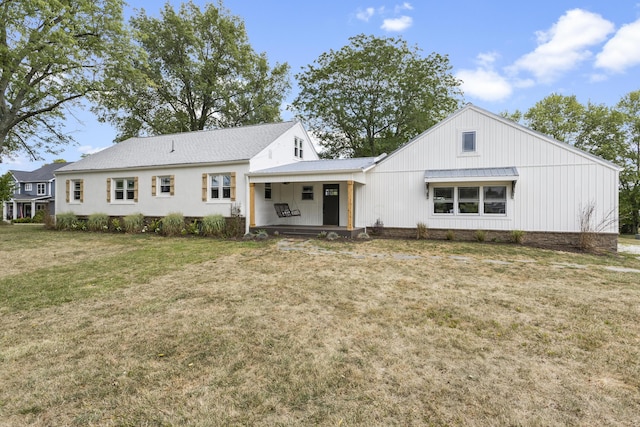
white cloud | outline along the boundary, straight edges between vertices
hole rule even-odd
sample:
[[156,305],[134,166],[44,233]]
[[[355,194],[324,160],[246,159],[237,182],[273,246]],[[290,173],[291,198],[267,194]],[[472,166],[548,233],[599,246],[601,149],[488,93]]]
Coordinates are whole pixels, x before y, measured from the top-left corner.
[[493,69],[493,65],[500,55],[495,52],[479,53],[476,60],[478,67],[474,70],[460,70],[455,76],[462,81],[462,91],[467,95],[485,101],[500,101],[509,97],[513,92],[512,85],[508,80]]
[[592,56],[588,48],[603,42],[614,29],[613,23],[594,13],[579,9],[568,10],[548,31],[541,31],[537,32],[538,47],[533,51],[519,58],[511,68],[511,72],[516,73],[522,70],[529,71],[541,82],[551,82],[567,71],[573,69],[576,65]]
[[606,43],[602,50],[596,57],[595,67],[604,69],[613,72],[623,72],[627,69],[635,65],[640,64],[640,19],[632,23],[622,26],[618,32]]
[[400,16],[402,17],[391,19],[384,19],[381,29],[392,32],[399,32],[404,30],[408,28],[412,25],[413,21],[411,17],[407,16]]
[[361,9],[360,8],[356,14],[356,18],[365,22],[368,22],[371,17],[375,14],[375,10],[372,6],[367,8],[363,10]]
[[413,6],[409,3],[407,2],[405,2],[401,5],[399,5],[395,6],[395,13],[397,14],[404,10],[413,10]]

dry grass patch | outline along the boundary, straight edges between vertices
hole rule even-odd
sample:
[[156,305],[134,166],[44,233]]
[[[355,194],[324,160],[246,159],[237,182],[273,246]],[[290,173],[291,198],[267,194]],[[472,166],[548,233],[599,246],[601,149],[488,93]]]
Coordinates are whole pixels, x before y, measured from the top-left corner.
[[[511,246],[481,246],[467,244],[376,240],[360,244],[316,242],[283,252],[273,241],[260,244],[230,243],[201,239],[153,239],[118,236],[112,244],[134,246],[127,256],[139,269],[126,272],[117,286],[110,286],[106,276],[93,281],[102,291],[86,294],[67,286],[72,302],[57,298],[46,304],[28,291],[19,304],[11,302],[21,295],[12,289],[12,298],[0,299],[4,324],[0,349],[0,420],[8,425],[364,425],[627,425],[639,424],[640,376],[638,274],[609,272],[600,267],[603,258],[535,250]],[[109,259],[97,266],[90,261],[76,262],[69,258],[77,276],[85,269],[109,271]],[[612,263],[638,269],[638,260],[621,257],[608,259]],[[554,261],[588,265],[587,269],[554,266]],[[483,263],[484,259],[534,261],[499,264]],[[117,256],[110,268],[115,276],[124,267]],[[0,291],[12,286],[0,272]],[[170,264],[165,267],[151,265],[162,259]],[[67,233],[49,233],[52,240]],[[54,277],[60,266],[48,270]]]

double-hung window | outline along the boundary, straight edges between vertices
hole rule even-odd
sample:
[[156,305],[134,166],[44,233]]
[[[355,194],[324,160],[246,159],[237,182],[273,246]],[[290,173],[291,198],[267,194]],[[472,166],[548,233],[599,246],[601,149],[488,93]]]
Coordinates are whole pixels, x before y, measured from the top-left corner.
[[37,195],[46,195],[46,183],[37,183]]
[[301,159],[303,159],[303,140],[299,138],[295,137],[294,140],[294,157]]
[[434,190],[434,213],[453,213],[454,205],[454,187],[436,187]]
[[271,183],[265,183],[264,186],[264,199],[267,200],[271,200],[272,196],[272,187]]
[[483,211],[486,214],[505,214],[506,210],[506,186],[484,186],[483,189],[483,198],[484,202]]
[[462,214],[479,214],[479,187],[458,187],[458,212]]
[[202,201],[235,201],[236,197],[236,181],[235,172],[230,173],[214,174],[202,174]]
[[137,194],[138,190],[137,183],[137,178],[116,178],[107,181],[107,196],[109,203],[111,200],[111,187],[113,187],[113,200],[117,202],[137,202]]
[[24,187],[25,191],[32,191],[32,184],[30,183],[25,183]]
[[302,186],[301,200],[313,200],[314,198],[314,187],[312,186]]

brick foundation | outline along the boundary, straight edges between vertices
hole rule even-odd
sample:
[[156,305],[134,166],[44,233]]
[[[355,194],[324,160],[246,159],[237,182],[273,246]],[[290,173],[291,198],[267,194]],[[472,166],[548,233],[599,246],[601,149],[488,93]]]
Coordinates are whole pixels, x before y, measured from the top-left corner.
[[[618,234],[610,233],[593,233],[585,234],[577,232],[529,232],[525,231],[522,244],[528,246],[560,250],[585,250],[590,247],[592,252],[617,252]],[[417,228],[371,227],[367,228],[367,232],[374,237],[413,239],[417,239]],[[466,230],[460,229],[450,230],[429,228],[428,233],[428,239],[437,240],[447,240],[447,234],[453,232],[453,240],[462,241],[476,241],[477,230]],[[511,231],[493,230],[485,230],[485,242],[513,243]]]

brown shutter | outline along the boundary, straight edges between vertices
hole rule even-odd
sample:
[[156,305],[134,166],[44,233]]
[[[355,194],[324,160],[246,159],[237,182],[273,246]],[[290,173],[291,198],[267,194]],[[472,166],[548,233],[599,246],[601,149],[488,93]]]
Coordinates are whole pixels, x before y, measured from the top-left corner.
[[157,192],[156,191],[156,184],[157,178],[156,176],[152,176],[152,187],[151,185],[152,191],[152,196],[156,196]]
[[66,203],[69,203],[70,201],[70,180],[66,180]]
[[135,177],[134,180],[134,202],[138,203],[138,177]]
[[206,201],[207,199],[207,175],[208,174],[204,173],[202,175],[202,201]]
[[170,178],[170,195],[173,196],[175,192],[175,175],[171,175]]
[[109,178],[107,178],[107,203],[110,203],[111,201],[111,179]]
[[80,201],[82,204],[84,197],[84,184],[83,180],[79,180],[80,186]]
[[231,201],[235,201],[236,199],[236,173],[231,171],[230,176],[230,196]]

